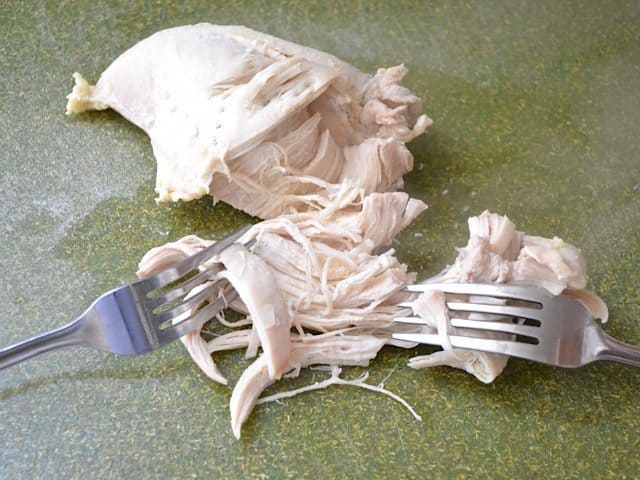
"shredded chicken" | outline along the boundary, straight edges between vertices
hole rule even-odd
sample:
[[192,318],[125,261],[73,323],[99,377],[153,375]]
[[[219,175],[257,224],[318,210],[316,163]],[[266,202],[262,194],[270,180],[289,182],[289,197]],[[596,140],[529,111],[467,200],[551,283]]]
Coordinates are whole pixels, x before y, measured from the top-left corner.
[[[566,292],[578,298],[596,317],[606,321],[608,312],[605,305],[596,295],[584,290],[586,283],[586,264],[579,250],[556,237],[552,239],[526,235],[516,230],[515,225],[506,217],[485,211],[477,217],[471,217],[468,221],[470,236],[467,246],[461,249],[455,263],[428,282],[474,282],[517,283],[541,286],[555,295]],[[431,354],[412,358],[408,365],[413,368],[420,368],[443,365],[464,369],[486,383],[491,382],[503,371],[509,357],[483,352],[453,348],[447,337],[460,330],[451,326],[443,294],[439,292],[431,292],[420,295],[414,302],[413,311],[429,323],[430,333],[438,332],[441,337],[443,350]],[[486,319],[486,315],[470,313],[468,319]],[[503,335],[494,333],[485,335],[495,338]],[[480,332],[474,330],[473,335],[480,336]]]
[[[247,315],[250,326],[215,338],[207,343],[197,331],[187,335],[181,339],[194,360],[211,379],[226,384],[210,354],[218,351],[240,348],[246,349],[248,357],[256,357],[259,346],[263,351],[241,376],[234,388],[231,401],[232,429],[239,438],[241,425],[247,417],[261,393],[286,371],[296,374],[303,368],[316,364],[366,366],[385,344],[414,346],[391,339],[392,332],[420,331],[421,327],[394,324],[393,318],[408,311],[396,305],[409,296],[401,289],[416,278],[396,258],[392,248],[378,254],[373,252],[387,244],[427,206],[401,192],[368,195],[362,204],[322,215],[312,212],[298,213],[264,221],[253,226],[241,240],[258,239],[250,251],[240,244],[230,248],[211,261],[221,263],[226,267],[219,276],[227,278],[239,294],[241,301],[232,303],[231,308]],[[189,236],[178,241],[151,250],[141,260],[138,276],[148,276],[179,256],[186,256],[212,242]]]
[[[450,324],[443,293],[431,292],[419,295],[404,292],[402,287],[415,282],[415,275],[396,259],[392,248],[380,254],[374,251],[387,243],[425,208],[424,204],[400,192],[368,195],[360,207],[353,206],[322,216],[315,212],[293,214],[255,224],[242,240],[258,239],[250,252],[239,244],[214,261],[225,263],[227,270],[223,272],[240,294],[241,301],[232,303],[231,307],[247,315],[248,323],[240,322],[237,329],[206,342],[197,331],[182,339],[194,361],[213,379],[223,383],[211,355],[224,350],[245,349],[248,357],[256,357],[260,346],[263,351],[243,373],[234,388],[230,404],[233,432],[236,437],[264,389],[273,384],[281,374],[297,375],[300,369],[314,365],[366,366],[383,346],[390,344],[411,349],[416,344],[393,340],[390,335],[399,331],[437,332],[442,338],[443,351],[410,359],[409,367],[416,368],[443,365],[464,369],[486,383],[493,381],[506,365],[508,357],[453,348],[447,337],[457,331]],[[455,263],[428,281],[524,282],[543,286],[554,294],[569,290],[606,321],[606,306],[594,295],[585,291],[586,267],[579,250],[561,240],[528,236],[518,231],[507,217],[485,212],[469,219],[470,237],[466,247],[461,249]],[[212,243],[193,236],[151,250],[142,260],[138,274],[146,276],[163,267],[168,257],[173,262],[180,251],[185,256]],[[397,304],[411,301],[413,313],[425,318],[425,326],[392,323],[394,317],[407,315],[407,309]],[[266,315],[254,307],[272,304],[281,323],[275,326],[271,308]],[[278,346],[279,368],[274,367],[274,345]],[[252,267],[252,274],[241,275]]]
[[270,396],[262,397],[255,404],[260,404],[275,401],[279,401],[284,398],[289,398],[305,392],[326,388],[332,385],[344,385],[353,386],[380,393],[388,396],[406,408],[416,420],[422,421],[422,417],[416,413],[414,409],[403,399],[392,392],[385,389],[383,383],[377,385],[373,385],[365,383],[369,376],[367,371],[354,380],[347,380],[340,378],[341,369],[335,365],[328,367],[331,375],[327,380],[293,390],[284,392],[280,392]]
[[111,107],[148,133],[157,162],[156,190],[160,201],[191,200],[209,194],[253,215],[271,219],[281,214],[322,208],[333,203],[336,196],[352,198],[375,192],[393,191],[403,186],[403,176],[413,168],[413,157],[404,144],[424,132],[432,121],[421,113],[421,101],[400,83],[407,72],[403,65],[380,69],[371,77],[333,56],[240,26],[220,26],[202,23],[163,30],[143,40],[125,52],[108,67],[93,87],[79,73],[74,74],[76,84],[68,98],[67,114]]

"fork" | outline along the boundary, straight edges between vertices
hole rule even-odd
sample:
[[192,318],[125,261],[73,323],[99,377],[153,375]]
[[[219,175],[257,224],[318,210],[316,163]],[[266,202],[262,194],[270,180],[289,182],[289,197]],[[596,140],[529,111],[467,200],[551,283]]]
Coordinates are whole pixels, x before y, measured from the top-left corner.
[[[0,370],[49,351],[70,347],[82,346],[122,355],[139,355],[155,350],[194,330],[216,315],[238,296],[227,281],[222,279],[205,286],[206,281],[215,276],[220,270],[220,266],[203,266],[206,262],[239,239],[251,226],[249,225],[219,240],[214,244],[151,276],[106,292],[91,304],[87,310],[74,321],[66,325],[15,344],[0,350]],[[185,313],[198,307],[216,292],[222,293],[213,301],[191,314]],[[204,287],[191,296],[184,297],[195,288],[202,285]],[[250,247],[253,240],[244,245]]]
[[[452,317],[450,321],[452,326],[465,329],[464,333],[458,332],[448,337],[453,347],[475,350],[517,357],[566,368],[577,368],[597,360],[608,360],[640,367],[640,349],[617,340],[608,335],[599,327],[594,318],[580,301],[565,294],[554,296],[541,287],[518,285],[458,283],[426,283],[408,286],[407,290],[414,292],[440,291],[445,294],[447,307]],[[443,340],[438,334],[416,333],[393,333],[395,339],[440,346]],[[454,317],[458,312],[490,314],[487,320],[480,320]],[[495,332],[514,335],[511,339],[478,337],[473,333]],[[425,320],[418,317],[403,317],[394,319],[399,323],[426,324]],[[411,302],[405,302],[400,306],[409,307]],[[513,322],[505,322],[505,317],[511,317]],[[469,296],[468,300],[461,300],[461,295]]]

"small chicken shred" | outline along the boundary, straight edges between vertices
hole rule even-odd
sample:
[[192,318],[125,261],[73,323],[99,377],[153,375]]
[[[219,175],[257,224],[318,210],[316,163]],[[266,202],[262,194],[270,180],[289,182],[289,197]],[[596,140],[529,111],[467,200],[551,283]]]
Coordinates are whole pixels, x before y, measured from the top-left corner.
[[94,87],[78,74],[74,74],[76,84],[68,98],[67,114],[111,107],[149,134],[157,164],[156,190],[160,201],[192,200],[208,194],[250,214],[263,218],[273,218],[281,214],[322,208],[334,202],[336,195],[348,199],[374,192],[393,191],[403,187],[403,176],[413,168],[413,157],[404,144],[424,132],[432,121],[421,112],[421,101],[400,83],[408,71],[402,65],[380,69],[371,77],[334,56],[240,26],[222,26],[203,23],[163,30],[143,40],[125,52],[106,69]]

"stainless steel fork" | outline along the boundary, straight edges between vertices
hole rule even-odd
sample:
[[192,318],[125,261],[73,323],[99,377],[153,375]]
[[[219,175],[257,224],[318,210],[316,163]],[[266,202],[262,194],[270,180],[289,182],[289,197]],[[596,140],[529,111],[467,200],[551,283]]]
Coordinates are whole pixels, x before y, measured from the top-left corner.
[[[181,336],[197,328],[220,312],[228,303],[236,298],[237,294],[224,279],[212,282],[193,295],[185,298],[187,294],[219,272],[219,268],[202,266],[213,256],[237,241],[251,226],[246,226],[197,253],[151,276],[107,292],[101,296],[76,320],[64,326],[18,343],[0,350],[0,369],[6,368],[33,357],[53,350],[78,346],[89,347],[121,355],[137,355],[149,352],[172,342]],[[218,292],[222,292],[215,300],[191,314],[186,313],[203,304],[205,300]]]
[[[597,360],[608,360],[640,367],[640,349],[617,340],[607,335],[580,301],[567,295],[553,295],[543,288],[517,285],[458,283],[427,283],[408,286],[408,290],[415,292],[438,291],[445,293],[452,326],[465,329],[448,337],[453,347],[476,350],[523,358],[557,366],[572,368],[579,367]],[[392,335],[396,339],[441,346],[442,339],[438,334],[400,333]],[[489,314],[487,321],[455,317],[458,312]],[[395,320],[402,323],[423,324],[424,320],[418,317],[404,317]],[[486,338],[486,332],[496,332],[516,335],[510,339],[500,338]],[[476,336],[477,332],[484,332],[483,338]],[[505,323],[505,317],[510,317],[513,321]]]

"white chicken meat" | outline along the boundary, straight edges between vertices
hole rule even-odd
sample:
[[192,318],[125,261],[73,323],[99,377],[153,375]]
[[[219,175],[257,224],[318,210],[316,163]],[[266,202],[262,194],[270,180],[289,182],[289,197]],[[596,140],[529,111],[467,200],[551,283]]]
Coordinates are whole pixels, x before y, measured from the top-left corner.
[[67,114],[111,107],[148,133],[157,162],[156,190],[160,201],[192,200],[208,194],[250,214],[263,218],[272,218],[281,214],[322,208],[346,198],[360,198],[369,193],[397,190],[403,186],[403,176],[413,168],[413,157],[404,144],[425,131],[432,121],[421,113],[421,101],[400,83],[407,72],[403,65],[380,69],[371,77],[334,56],[240,26],[222,26],[203,23],[162,30],[143,40],[125,52],[108,67],[93,87],[79,73],[74,74],[76,84],[68,98]]
[[[606,306],[596,295],[585,290],[587,275],[585,260],[578,249],[556,237],[552,239],[528,235],[516,230],[515,226],[507,217],[485,211],[480,215],[468,219],[470,237],[466,246],[460,250],[454,264],[427,282],[470,282],[493,283],[516,283],[541,286],[556,296],[564,292],[579,299],[596,318],[606,321],[608,314]],[[443,365],[464,369],[486,383],[491,382],[503,371],[509,357],[483,352],[453,348],[447,337],[460,330],[450,324],[444,296],[441,292],[429,292],[419,296],[413,303],[413,312],[426,320],[432,333],[438,333],[442,339],[443,350],[432,354],[411,358],[409,365],[412,369]],[[484,314],[471,313],[467,318],[483,320],[487,318]],[[488,332],[485,336],[498,337],[502,335]],[[473,336],[482,336],[482,332],[472,331]],[[458,316],[465,316],[463,312],[457,312]]]
[[[315,364],[340,365],[366,365],[385,344],[412,346],[392,339],[392,332],[422,331],[420,327],[395,324],[392,319],[408,310],[396,305],[410,294],[400,291],[408,283],[415,281],[415,275],[397,260],[392,249],[379,254],[373,251],[385,245],[427,207],[401,191],[381,194],[374,193],[366,197],[363,204],[320,215],[313,211],[284,216],[256,224],[240,240],[258,239],[250,251],[240,245],[227,249],[211,262],[221,262],[225,268],[218,276],[228,279],[239,294],[240,301],[231,303],[231,308],[247,315],[248,322],[241,322],[241,328],[206,342],[198,332],[189,333],[181,339],[194,360],[209,377],[226,384],[210,354],[222,350],[245,348],[248,357],[256,357],[260,346],[263,352],[241,376],[234,388],[231,401],[232,429],[239,438],[241,424],[246,419],[262,391],[287,371],[297,372],[302,368]],[[189,236],[147,252],[140,264],[138,275],[144,278],[181,257],[189,256],[212,242]]]
[[[408,366],[416,368],[444,365],[464,369],[486,383],[493,381],[506,365],[507,357],[453,348],[447,337],[457,331],[450,324],[444,297],[439,291],[418,295],[404,292],[403,288],[417,279],[396,259],[393,250],[375,254],[424,209],[425,205],[402,192],[368,195],[360,207],[352,206],[323,216],[315,212],[293,214],[255,224],[242,240],[258,239],[251,252],[239,245],[221,257],[241,258],[227,264],[226,276],[240,294],[240,301],[232,303],[232,308],[248,316],[233,326],[239,328],[206,342],[197,331],[181,339],[192,357],[210,378],[226,384],[211,355],[224,350],[245,349],[247,357],[256,357],[260,346],[263,351],[241,376],[234,388],[230,404],[233,433],[239,438],[240,429],[262,392],[286,371],[295,373],[311,365],[366,365],[385,344],[411,348],[416,344],[391,339],[391,334],[400,332],[439,333],[444,350],[412,358]],[[521,282],[542,285],[553,293],[570,292],[582,300],[598,316],[606,320],[606,308],[599,298],[583,289],[586,277],[585,263],[578,249],[557,239],[528,236],[518,231],[507,217],[485,212],[469,219],[470,238],[453,265],[429,281]],[[141,261],[138,274],[144,278],[179,257],[188,255],[212,243],[193,236],[150,250]],[[413,313],[424,318],[424,326],[394,323],[392,319],[409,314],[408,308],[397,305],[411,301]],[[249,265],[260,265],[261,275],[237,275]],[[270,304],[265,298],[274,299],[274,309],[257,308]],[[213,259],[225,263],[225,258]]]

